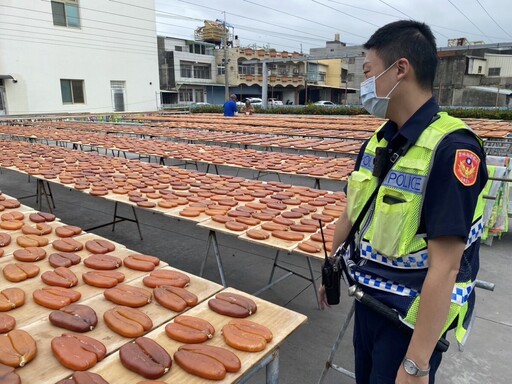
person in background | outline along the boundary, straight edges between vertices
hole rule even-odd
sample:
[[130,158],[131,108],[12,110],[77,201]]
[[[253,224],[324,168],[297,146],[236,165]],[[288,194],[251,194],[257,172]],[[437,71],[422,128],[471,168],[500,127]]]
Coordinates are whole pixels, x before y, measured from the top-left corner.
[[[457,342],[462,345],[466,340],[474,315],[475,283],[479,266],[480,237],[482,232],[483,190],[488,178],[482,141],[463,121],[442,112],[433,96],[433,85],[438,60],[435,38],[426,24],[410,20],[392,22],[377,30],[363,47],[368,50],[363,63],[364,81],[361,85],[361,102],[371,115],[387,120],[361,148],[354,170],[348,180],[347,207],[337,222],[332,247],[334,252],[346,239],[353,225],[378,184],[382,182],[356,233],[354,247],[348,265],[350,277],[361,290],[397,312],[402,322],[414,330],[411,334],[404,332],[372,308],[356,300],[353,338],[356,382],[360,384],[433,384],[443,353],[435,349],[436,342],[453,328]],[[323,284],[318,291],[322,307],[328,306]],[[463,368],[453,372],[453,377],[460,377]]]
[[245,113],[245,115],[250,115],[254,114],[255,110],[254,106],[252,105],[250,100],[248,99],[246,99],[244,108],[243,109],[243,113]]
[[235,94],[231,94],[229,100],[225,103],[223,107],[224,109],[224,116],[232,117],[236,115],[238,111],[236,103],[237,97]]

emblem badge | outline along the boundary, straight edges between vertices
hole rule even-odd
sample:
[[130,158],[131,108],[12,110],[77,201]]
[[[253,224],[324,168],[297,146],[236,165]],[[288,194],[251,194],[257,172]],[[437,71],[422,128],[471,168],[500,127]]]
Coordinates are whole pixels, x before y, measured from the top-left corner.
[[456,152],[453,170],[455,175],[460,182],[465,186],[472,186],[476,181],[478,175],[478,171],[480,163],[480,158],[473,152],[469,150],[457,150]]

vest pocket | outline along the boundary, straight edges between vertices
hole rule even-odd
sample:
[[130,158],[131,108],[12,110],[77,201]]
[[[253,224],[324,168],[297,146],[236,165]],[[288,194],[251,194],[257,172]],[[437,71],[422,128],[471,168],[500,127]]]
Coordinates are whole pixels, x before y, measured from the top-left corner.
[[408,201],[404,195],[397,191],[392,191],[388,190],[377,203],[376,209],[374,215],[373,229],[371,239],[372,248],[379,253],[389,258],[397,258],[401,256],[400,245],[404,240],[404,234],[408,209]]
[[359,171],[354,171],[349,178],[347,188],[347,214],[350,221],[353,225],[374,189],[370,187],[375,183],[372,183],[372,177]]

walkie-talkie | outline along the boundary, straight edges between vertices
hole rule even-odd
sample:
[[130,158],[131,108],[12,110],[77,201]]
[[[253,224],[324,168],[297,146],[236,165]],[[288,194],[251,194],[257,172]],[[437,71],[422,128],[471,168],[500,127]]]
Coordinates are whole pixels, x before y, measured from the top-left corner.
[[325,288],[326,297],[328,305],[335,305],[339,304],[340,300],[340,288],[341,272],[339,264],[339,259],[336,257],[328,257],[325,241],[322,225],[322,221],[319,219],[320,228],[322,239],[325,257],[324,262],[322,269],[322,283]]

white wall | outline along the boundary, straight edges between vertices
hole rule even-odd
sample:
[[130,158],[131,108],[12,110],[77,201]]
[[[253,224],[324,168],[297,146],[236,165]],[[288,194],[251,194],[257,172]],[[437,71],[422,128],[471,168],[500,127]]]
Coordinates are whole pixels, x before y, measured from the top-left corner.
[[[193,84],[215,84],[217,79],[217,68],[215,62],[215,56],[197,54],[186,52],[174,51],[175,74],[175,78],[177,83]],[[210,66],[211,74],[211,79],[187,78],[181,77],[181,68],[180,61],[190,62],[189,63],[207,64]]]
[[[79,0],[81,28],[54,26],[50,0],[2,0],[2,10],[0,20],[0,75],[12,75],[18,81],[5,80],[8,114],[80,112],[109,112],[113,110],[110,80],[126,81],[126,94],[125,105],[127,111],[157,110],[156,93],[159,89],[158,63],[154,0],[122,0],[134,6],[103,0]],[[59,79],[84,79],[85,104],[63,104]]]
[[485,53],[485,57],[487,60],[487,71],[490,68],[501,68],[500,75],[499,77],[512,77],[512,55],[499,54],[495,54]]

